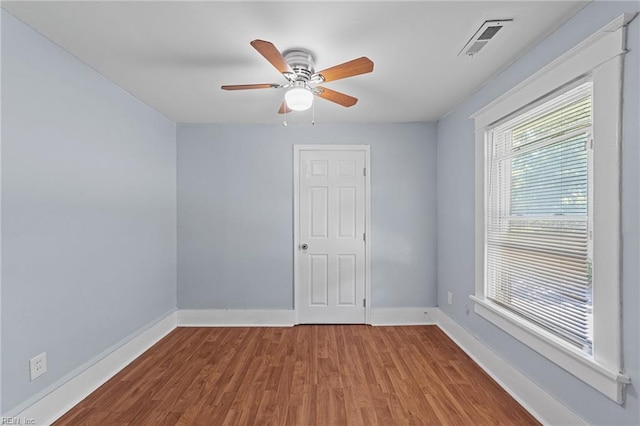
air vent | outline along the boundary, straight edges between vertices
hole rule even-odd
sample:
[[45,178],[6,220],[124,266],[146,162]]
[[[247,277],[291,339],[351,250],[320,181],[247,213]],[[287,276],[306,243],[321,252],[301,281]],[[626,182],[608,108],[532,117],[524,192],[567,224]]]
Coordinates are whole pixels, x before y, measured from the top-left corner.
[[505,26],[513,22],[513,19],[504,19],[502,20],[491,20],[485,21],[469,40],[465,45],[458,55],[474,56],[483,48],[484,48],[489,41],[494,38],[499,31]]

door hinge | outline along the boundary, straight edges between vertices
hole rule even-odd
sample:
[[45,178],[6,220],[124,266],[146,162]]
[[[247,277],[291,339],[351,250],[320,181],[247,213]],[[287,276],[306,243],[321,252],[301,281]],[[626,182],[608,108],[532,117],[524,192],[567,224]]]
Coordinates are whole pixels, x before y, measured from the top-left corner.
[[363,233],[363,241],[366,242],[366,233]]
[[367,167],[363,168],[363,176],[366,176],[366,168]]
[[363,298],[363,307],[366,307],[366,298]]

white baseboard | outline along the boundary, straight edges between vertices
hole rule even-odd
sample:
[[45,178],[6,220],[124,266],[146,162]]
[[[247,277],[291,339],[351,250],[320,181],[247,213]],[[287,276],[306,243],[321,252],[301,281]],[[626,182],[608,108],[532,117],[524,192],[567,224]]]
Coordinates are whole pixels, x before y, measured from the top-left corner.
[[[295,324],[295,311],[291,310],[177,310],[154,324],[144,328],[119,347],[115,347],[93,360],[92,364],[75,375],[71,374],[50,387],[51,391],[42,397],[35,395],[36,401],[18,413],[7,413],[14,417],[35,420],[37,425],[49,425],[61,416],[162,338],[178,326],[291,326]],[[371,310],[372,325],[437,325],[488,374],[515,399],[543,424],[558,425],[586,425],[586,422],[521,373],[437,308],[379,308]]]
[[294,310],[273,310],[233,309],[207,309],[203,310],[178,310],[178,326],[185,327],[247,327],[252,326],[256,327],[265,326],[277,327],[279,326],[286,327],[295,325],[295,319],[296,315]]
[[34,419],[37,425],[49,425],[60,417],[156,343],[177,327],[177,313],[173,312],[160,320],[137,331],[132,338],[122,345],[111,348],[90,362],[90,366],[69,378],[65,377],[48,388],[52,390],[20,412],[11,416],[20,419]]
[[509,394],[543,424],[548,425],[588,425],[585,421],[528,378],[485,345],[440,310],[438,316],[438,326],[466,353]]
[[[214,327],[218,326],[235,327],[258,326],[292,326],[296,324],[295,310],[280,310],[206,309],[204,310],[178,310],[178,326],[189,327],[205,326]],[[371,308],[371,325],[415,325],[436,324],[437,308]]]
[[432,325],[437,323],[437,316],[439,309],[430,307],[431,308],[371,308],[371,325],[376,326],[388,326],[411,325]]

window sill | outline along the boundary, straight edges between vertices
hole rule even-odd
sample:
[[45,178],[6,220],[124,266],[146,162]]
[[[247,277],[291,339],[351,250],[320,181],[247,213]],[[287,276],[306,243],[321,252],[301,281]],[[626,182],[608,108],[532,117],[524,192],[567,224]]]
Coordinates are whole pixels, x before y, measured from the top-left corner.
[[471,295],[470,297],[475,303],[474,311],[479,315],[575,376],[616,402],[621,405],[624,400],[624,391],[626,384],[630,383],[629,377],[619,372],[610,370],[568,345],[552,334],[523,320],[509,311],[488,300]]

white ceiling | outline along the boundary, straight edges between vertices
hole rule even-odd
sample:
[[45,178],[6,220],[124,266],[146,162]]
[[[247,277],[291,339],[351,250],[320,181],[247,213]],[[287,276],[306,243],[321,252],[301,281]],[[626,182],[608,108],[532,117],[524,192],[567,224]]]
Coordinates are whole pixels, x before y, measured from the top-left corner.
[[[357,2],[73,2],[3,2],[2,7],[173,121],[195,123],[280,123],[283,117],[276,113],[285,95],[282,89],[253,90],[228,92],[220,89],[222,84],[283,83],[285,79],[248,43],[255,38],[271,41],[282,51],[294,47],[305,47],[316,55],[316,69],[320,70],[362,56],[368,56],[376,64],[373,73],[327,83],[326,87],[360,98],[358,104],[348,109],[318,98],[315,109],[316,122],[404,122],[437,120],[474,92],[486,81],[559,26],[587,3],[583,1]],[[485,20],[514,18],[514,23],[506,27],[474,58],[456,55]],[[288,114],[288,121],[310,121],[311,112]]]

